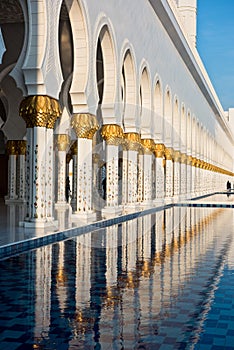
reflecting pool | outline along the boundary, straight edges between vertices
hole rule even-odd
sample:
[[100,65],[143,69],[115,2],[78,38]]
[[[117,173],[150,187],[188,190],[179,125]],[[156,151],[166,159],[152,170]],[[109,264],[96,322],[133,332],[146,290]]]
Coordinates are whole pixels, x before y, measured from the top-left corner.
[[36,249],[26,253],[0,261],[0,350],[52,349],[56,350],[73,349],[166,349],[234,349],[234,210],[229,208],[215,208],[171,207],[171,208],[116,225],[90,232],[68,240]]

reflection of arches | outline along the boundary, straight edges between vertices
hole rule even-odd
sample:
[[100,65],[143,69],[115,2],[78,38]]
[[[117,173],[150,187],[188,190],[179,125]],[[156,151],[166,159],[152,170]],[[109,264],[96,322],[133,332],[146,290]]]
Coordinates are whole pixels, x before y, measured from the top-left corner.
[[165,95],[164,110],[164,115],[165,121],[164,125],[165,127],[164,131],[165,135],[165,143],[166,147],[171,147],[172,145],[172,109],[171,94],[169,89],[167,87]]
[[162,112],[163,114],[162,101],[162,92],[161,85],[159,80],[156,81],[154,92],[154,133],[155,141],[159,143],[163,142],[163,119]]
[[148,70],[145,66],[142,71],[140,83],[140,88],[139,92],[140,96],[140,112],[141,124],[140,122],[141,128],[141,135],[145,137],[151,138],[151,129],[152,125],[151,120],[151,97],[150,82]]
[[123,95],[124,111],[123,116],[125,129],[129,127],[134,127],[136,126],[135,115],[135,110],[137,101],[136,98],[137,98],[136,91],[136,75],[135,68],[132,56],[130,49],[128,49],[125,53],[124,57],[122,70],[123,84]]

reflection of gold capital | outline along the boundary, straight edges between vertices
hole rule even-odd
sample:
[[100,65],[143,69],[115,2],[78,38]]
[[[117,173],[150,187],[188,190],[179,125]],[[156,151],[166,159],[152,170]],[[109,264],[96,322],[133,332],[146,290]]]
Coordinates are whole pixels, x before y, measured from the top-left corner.
[[151,139],[141,139],[141,143],[144,148],[144,153],[146,154],[150,154],[154,151],[155,145],[154,141]]
[[13,140],[8,140],[6,146],[8,156],[9,155],[16,155],[18,154],[17,141]]
[[174,151],[173,148],[169,147],[170,148],[165,148],[165,156],[166,160],[172,160],[173,159],[173,155]]
[[58,149],[58,151],[67,151],[68,147],[69,147],[70,139],[69,135],[65,134],[60,134],[56,135],[55,139],[56,145]]
[[129,150],[138,151],[140,146],[140,135],[137,133],[126,133],[125,132],[124,137],[126,144],[126,148]]
[[84,114],[79,113],[81,114],[76,114],[72,117],[72,121],[71,124],[76,133],[77,137],[80,138],[93,139],[94,133],[98,130],[99,126],[97,121],[96,116],[93,115],[88,113]]
[[122,128],[118,125],[114,124],[107,124],[102,126],[101,134],[106,143],[110,145],[114,145],[118,146],[118,145],[122,144],[123,140],[123,132]]
[[47,96],[41,95],[36,95],[34,96],[28,96],[21,102],[20,107],[19,115],[25,120],[27,128],[40,127],[44,127],[53,128],[56,120],[60,114],[60,110],[59,106],[58,101]]
[[154,148],[155,154],[155,156],[158,158],[163,158],[164,156],[165,149],[165,145],[163,144],[155,144],[155,150]]

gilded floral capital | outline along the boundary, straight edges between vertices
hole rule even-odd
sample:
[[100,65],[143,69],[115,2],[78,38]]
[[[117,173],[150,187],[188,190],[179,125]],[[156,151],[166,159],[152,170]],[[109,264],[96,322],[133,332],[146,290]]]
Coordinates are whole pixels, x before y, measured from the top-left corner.
[[188,165],[192,165],[192,162],[193,158],[190,154],[190,156],[187,156],[187,163]]
[[8,156],[9,155],[18,155],[18,151],[17,142],[16,140],[8,140],[6,146]]
[[153,140],[151,139],[141,139],[141,143],[143,147],[143,150],[145,154],[150,154],[154,151],[155,147],[155,144]]
[[18,141],[17,142],[17,146],[18,154],[21,155],[26,155],[26,150],[27,144],[26,140],[20,140]]
[[166,160],[173,160],[174,151],[173,148],[169,147],[167,148],[165,148],[165,156]]
[[115,145],[117,146],[123,143],[123,131],[121,127],[119,125],[115,124],[107,124],[102,126],[101,134],[106,143],[110,145]]
[[69,135],[65,134],[58,134],[56,135],[55,136],[55,141],[58,151],[65,151],[65,153],[68,149],[70,143],[70,139]]
[[155,144],[154,153],[155,151],[155,156],[158,158],[162,158],[164,157],[165,149],[165,145],[163,144]]
[[182,164],[186,164],[187,162],[187,158],[188,158],[186,154],[185,153],[181,153],[181,160],[180,160]]
[[181,152],[179,151],[174,151],[173,156],[174,161],[176,162],[180,162],[181,160]]
[[27,128],[40,127],[46,127],[50,128],[54,127],[55,120],[57,119],[61,112],[59,106],[58,101],[48,96],[40,95],[33,96],[28,96],[21,102],[19,110],[19,115],[25,120]]
[[96,116],[93,115],[88,113],[84,114],[79,113],[81,114],[75,114],[72,118],[71,125],[73,129],[74,129],[78,138],[80,138],[93,139],[94,133],[98,130],[99,126],[97,121]]
[[137,133],[124,133],[124,140],[126,147],[127,150],[139,151],[140,144],[141,142],[140,135]]

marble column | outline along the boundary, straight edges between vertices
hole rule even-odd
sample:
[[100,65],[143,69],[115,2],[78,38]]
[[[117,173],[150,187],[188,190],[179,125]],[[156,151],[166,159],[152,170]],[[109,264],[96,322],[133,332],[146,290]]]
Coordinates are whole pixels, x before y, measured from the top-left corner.
[[165,148],[164,144],[156,144],[155,147],[156,165],[156,185],[155,192],[156,190],[155,199],[155,203],[158,204],[163,204],[164,200],[164,185],[165,187],[164,180],[164,160]]
[[153,153],[155,145],[153,140],[151,139],[141,139],[141,143],[143,147],[143,200],[141,204],[145,207],[145,206],[148,207],[152,206],[152,161]]
[[191,195],[193,198],[195,194],[196,178],[196,165],[197,159],[194,157],[192,157],[191,168]]
[[98,125],[97,120],[95,116],[87,113],[88,114],[77,114],[73,115],[72,120],[72,126],[75,131],[77,138],[77,193],[76,212],[75,210],[71,218],[75,221],[77,220],[88,221],[94,221],[96,218],[96,214],[93,210],[93,202],[92,198],[93,186],[92,151],[92,147],[93,137],[99,126]]
[[61,114],[59,106],[56,100],[50,99],[51,106],[50,111],[47,122],[46,129],[46,147],[45,151],[46,165],[46,217],[47,221],[53,221],[54,207],[55,200],[54,185],[55,176],[54,175],[54,164],[55,160],[54,143],[54,126],[57,119]]
[[68,149],[70,143],[70,139],[69,135],[65,134],[57,134],[55,138],[56,150],[57,150],[56,154],[57,162],[56,160],[57,166],[57,175],[56,179],[57,183],[57,196],[56,207],[60,206],[65,207],[67,207],[66,197],[65,193],[66,185],[66,171],[67,173],[66,164],[66,153]]
[[124,208],[125,212],[131,212],[135,210],[137,205],[137,192],[138,170],[138,152],[140,145],[140,137],[138,133],[137,133],[131,132],[133,133],[125,133],[124,136],[127,152],[127,174],[126,178],[127,184],[127,199]]
[[187,191],[187,155],[184,153],[182,153],[181,156],[181,169],[180,186],[180,194],[181,198],[185,198]]
[[[51,193],[51,183],[53,180],[53,168],[47,164],[48,159],[47,154],[47,127],[51,118],[56,119],[60,114],[60,109],[57,101],[47,96],[35,95],[37,96],[28,96],[21,102],[20,109],[20,116],[25,120],[27,129],[27,150],[26,154],[27,160],[27,165],[26,186],[27,190],[26,194],[27,208],[26,217],[24,223],[24,227],[42,227],[54,225],[54,224],[51,220],[51,216],[48,217],[48,210],[51,215],[51,205],[47,209],[48,201],[47,193]],[[47,180],[49,176],[51,180],[47,189]]]
[[165,196],[166,200],[171,200],[173,195],[173,152],[174,152],[172,148],[165,148],[165,153],[166,163],[165,168],[166,166],[166,187],[165,185],[166,191]]
[[122,207],[118,205],[119,189],[118,183],[119,179],[118,168],[119,157],[118,155],[119,149],[119,145],[123,144],[123,133],[122,129],[119,125],[113,124],[107,124],[103,126],[101,132],[102,136],[106,143],[106,206],[102,209],[102,213],[103,217],[110,217],[120,215],[122,211]]
[[13,140],[8,140],[6,145],[8,157],[8,193],[6,199],[6,205],[10,202],[14,201],[18,198],[17,193],[17,163],[16,165],[17,160],[18,150],[17,145],[17,141]]
[[72,190],[71,205],[73,212],[76,212],[77,206],[77,152],[78,148],[77,145],[77,141],[76,141],[72,144],[71,149],[72,167]]
[[181,159],[181,155],[180,151],[175,151],[174,154],[174,179],[173,177],[174,185],[174,194],[173,194],[175,199],[178,199],[180,195],[181,190],[180,186],[181,170],[181,162],[180,164]]
[[18,162],[18,169],[17,173],[18,181],[17,191],[18,195],[18,200],[21,202],[25,202],[26,193],[25,195],[26,189],[25,181],[26,179],[25,164],[26,164],[25,160],[26,154],[26,141],[22,140],[18,140],[20,141],[17,141],[18,155],[17,164]]
[[187,198],[191,198],[192,196],[192,156],[190,155],[191,156],[187,156],[187,181],[186,196]]

